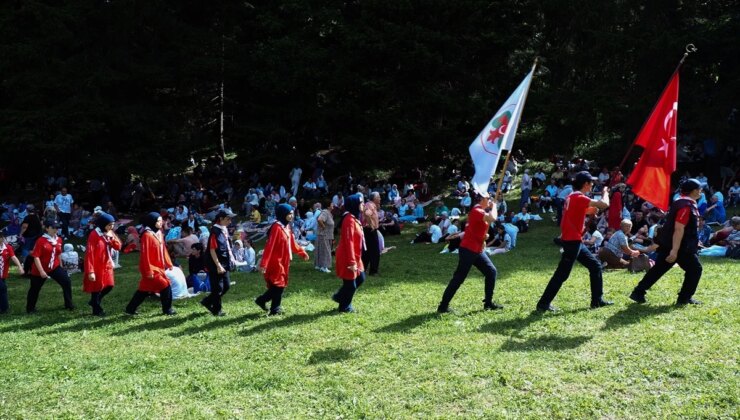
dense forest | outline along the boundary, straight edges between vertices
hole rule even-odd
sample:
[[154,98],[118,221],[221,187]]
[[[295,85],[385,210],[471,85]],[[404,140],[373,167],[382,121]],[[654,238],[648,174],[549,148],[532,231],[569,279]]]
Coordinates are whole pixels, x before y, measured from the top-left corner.
[[33,165],[89,175],[127,173],[155,176],[185,169],[193,159],[224,152],[249,168],[286,167],[305,161],[315,152],[331,150],[353,170],[456,165],[466,161],[469,144],[538,58],[539,63],[515,145],[531,158],[576,154],[606,163],[619,163],[690,42],[699,48],[682,67],[679,108],[679,142],[712,138],[723,147],[737,142],[736,114],[740,51],[740,11],[735,0],[574,1],[496,0],[360,0],[208,1],[186,0],[10,0],[0,2],[0,168],[28,174]]

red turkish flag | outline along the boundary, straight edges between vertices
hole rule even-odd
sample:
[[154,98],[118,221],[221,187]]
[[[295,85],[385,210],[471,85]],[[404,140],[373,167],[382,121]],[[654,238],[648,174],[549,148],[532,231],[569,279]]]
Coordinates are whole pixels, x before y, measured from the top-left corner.
[[636,166],[627,181],[637,195],[664,211],[668,211],[671,188],[670,181],[671,175],[676,169],[676,146],[679,75],[678,70],[669,82],[652,113],[635,140],[635,144],[644,148],[642,155]]

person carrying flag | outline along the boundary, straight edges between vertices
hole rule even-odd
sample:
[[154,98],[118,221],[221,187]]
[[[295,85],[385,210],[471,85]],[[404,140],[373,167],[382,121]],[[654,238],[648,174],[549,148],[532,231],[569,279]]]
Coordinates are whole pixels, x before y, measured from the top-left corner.
[[613,304],[613,303],[602,298],[603,290],[602,266],[600,261],[594,256],[582,242],[586,214],[595,214],[597,209],[604,210],[609,207],[608,187],[603,187],[602,198],[598,201],[590,199],[586,194],[591,191],[595,178],[587,171],[582,171],[576,174],[573,184],[574,191],[566,197],[563,207],[563,216],[561,222],[561,238],[563,251],[561,259],[542,296],[536,306],[537,311],[558,311],[551,304],[562,285],[568,278],[575,262],[579,262],[589,270],[591,291],[591,308],[597,308]]
[[676,305],[684,305],[688,304],[697,305],[702,303],[693,298],[702,274],[702,266],[697,256],[698,246],[698,225],[699,213],[696,201],[701,195],[702,191],[700,182],[695,179],[688,179],[681,184],[680,188],[681,196],[671,204],[664,226],[660,231],[656,241],[659,245],[656,263],[645,275],[628,297],[638,303],[646,303],[645,294],[676,262],[685,272],[683,285],[678,295]]

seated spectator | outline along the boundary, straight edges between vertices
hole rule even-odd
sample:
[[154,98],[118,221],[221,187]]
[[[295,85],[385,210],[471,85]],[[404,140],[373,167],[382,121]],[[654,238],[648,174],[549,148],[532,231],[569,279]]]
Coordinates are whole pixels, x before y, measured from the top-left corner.
[[404,215],[403,213],[404,205],[398,210],[400,215],[399,220],[402,222],[408,222],[417,223],[424,222],[426,219],[424,212],[424,207],[418,200],[414,200],[414,202],[406,206],[408,208],[411,210],[411,214]]
[[[716,244],[699,251],[699,255],[713,257],[729,257],[735,259],[740,258],[740,216],[733,216],[730,221],[731,227],[721,230],[723,239],[718,240]],[[719,232],[714,236],[719,236],[720,232]]]
[[456,254],[459,253],[460,244],[464,235],[464,223],[461,224],[459,219],[453,220],[449,230],[450,232],[444,239],[446,245],[440,253],[452,253]]
[[79,265],[79,257],[78,253],[74,250],[74,246],[68,243],[63,245],[63,251],[60,257],[62,267],[66,270],[68,274],[72,274],[81,272]]
[[439,226],[442,231],[443,235],[449,234],[448,233],[448,229],[451,225],[451,221],[449,217],[447,212],[442,212],[439,218],[438,223]]
[[303,193],[304,197],[309,198],[314,198],[318,196],[318,188],[316,182],[312,179],[308,179],[303,185]]
[[234,245],[233,252],[237,271],[242,272],[254,272],[258,271],[256,264],[256,255],[250,240],[247,238],[244,242],[240,240],[234,241]]
[[180,228],[181,230],[181,238],[166,241],[168,250],[173,258],[184,258],[189,257],[192,249],[192,245],[199,242],[199,238],[194,233],[187,225]]
[[486,253],[490,255],[494,255],[498,254],[505,253],[511,250],[511,246],[512,240],[510,236],[506,231],[502,223],[497,223],[495,227],[496,233],[494,240],[490,242],[490,246],[485,249]]
[[720,193],[716,193],[711,196],[709,204],[704,215],[707,224],[723,224],[726,220],[726,213],[723,201],[723,197]]
[[138,252],[140,249],[140,243],[139,234],[135,226],[130,226],[126,228],[126,240],[125,245],[123,251],[126,254],[133,252]]
[[518,227],[520,232],[524,233],[528,232],[529,226],[529,221],[532,220],[532,215],[528,211],[527,207],[525,206],[521,208],[521,212],[516,214],[512,219],[512,223]]
[[395,208],[390,208],[392,209],[386,212],[384,218],[380,220],[379,227],[381,234],[385,236],[392,235],[400,235],[401,231],[400,221],[398,215],[398,210]]
[[604,244],[605,246],[599,251],[598,256],[602,263],[605,263],[607,268],[628,268],[629,262],[624,258],[626,254],[629,258],[640,256],[640,251],[630,248],[627,235],[629,235],[633,225],[631,220],[627,219],[623,219],[620,225],[620,230],[615,232]]
[[468,191],[466,191],[463,195],[460,201],[460,205],[462,210],[462,214],[467,214],[470,210],[472,204],[472,200]]
[[260,224],[262,220],[262,217],[258,207],[256,206],[252,208],[252,211],[250,217],[250,222],[254,223],[255,224]]
[[415,239],[411,242],[412,244],[425,243],[438,243],[443,237],[442,231],[437,224],[433,222],[428,220],[426,223],[426,230],[418,234]]
[[184,205],[180,204],[176,206],[176,207],[174,215],[175,220],[176,220],[182,223],[183,222],[188,219],[188,211],[187,209]]
[[604,240],[603,236],[597,227],[599,225],[593,221],[589,223],[587,232],[584,236],[583,241],[584,245],[594,254],[598,254],[598,252],[601,247]]
[[443,213],[449,214],[449,210],[442,200],[437,200],[436,204],[435,205],[435,219],[438,220],[440,219]]
[[533,177],[533,184],[535,188],[539,188],[545,185],[546,180],[546,176],[542,169],[540,168],[535,173]]
[[196,243],[191,246],[191,252],[188,258],[188,276],[186,280],[187,287],[192,289],[193,293],[205,292],[210,291],[210,287],[209,278],[206,267],[206,258],[203,245],[199,243]]
[[697,234],[698,232],[699,248],[705,248],[710,246],[710,240],[713,233],[713,230],[705,223],[705,219],[702,217],[698,217],[698,229]]
[[731,206],[736,207],[740,202],[740,182],[736,181],[733,186],[729,188],[728,193],[728,207]]

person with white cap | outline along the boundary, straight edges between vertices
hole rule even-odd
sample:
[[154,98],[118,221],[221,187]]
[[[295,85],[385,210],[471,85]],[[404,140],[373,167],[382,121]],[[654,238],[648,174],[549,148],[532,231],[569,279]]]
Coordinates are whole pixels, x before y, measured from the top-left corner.
[[485,285],[484,289],[483,310],[490,310],[502,309],[504,307],[493,302],[493,296],[497,274],[497,270],[484,250],[488,229],[491,223],[495,221],[497,217],[495,206],[491,206],[490,195],[486,192],[475,191],[473,199],[476,204],[471,210],[459,250],[459,259],[457,267],[443,295],[437,309],[438,314],[451,312],[449,305],[455,294],[466,278],[472,266],[476,267],[484,276]]
[[555,298],[563,283],[567,280],[576,261],[580,262],[589,270],[591,294],[591,308],[597,308],[610,305],[614,303],[603,299],[603,290],[602,267],[601,263],[588,249],[582,242],[583,233],[585,229],[585,218],[587,214],[595,215],[597,209],[604,210],[609,207],[608,187],[604,187],[601,200],[593,200],[586,195],[592,188],[595,178],[587,171],[581,171],[575,175],[573,186],[575,191],[569,194],[564,201],[561,228],[561,239],[563,251],[561,259],[542,296],[536,306],[536,310],[554,312],[558,310],[550,304]]

